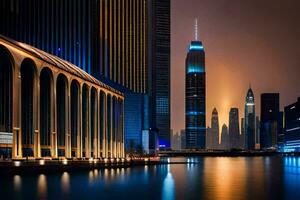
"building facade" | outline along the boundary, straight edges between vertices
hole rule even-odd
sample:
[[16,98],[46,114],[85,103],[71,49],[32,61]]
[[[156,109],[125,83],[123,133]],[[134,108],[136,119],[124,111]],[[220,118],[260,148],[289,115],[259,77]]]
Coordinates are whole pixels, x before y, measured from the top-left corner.
[[254,94],[251,88],[249,88],[249,89],[246,96],[245,109],[245,128],[244,126],[245,130],[244,129],[245,137],[244,135],[245,141],[244,146],[246,150],[254,150],[255,148],[255,129],[256,131],[255,119],[256,115],[255,114],[255,103]]
[[239,119],[239,113],[238,108],[231,108],[229,115],[229,131],[228,129],[229,135],[229,143],[230,149],[240,149],[240,136]]
[[285,121],[284,135],[285,141],[283,150],[286,152],[300,152],[300,96],[297,101],[297,102],[294,103],[285,107],[284,110],[284,123]]
[[198,148],[203,149],[205,148],[206,124],[206,84],[205,61],[205,55],[204,48],[201,41],[192,41],[190,45],[188,53],[186,59],[186,69],[185,92],[185,119],[186,141],[186,148]]
[[274,148],[272,149],[277,148],[278,125],[279,123],[278,119],[279,115],[279,94],[277,93],[263,93],[265,94],[261,94],[261,123],[260,127],[261,129],[260,134],[260,138],[261,148],[263,149]]
[[221,145],[220,149],[223,150],[229,150],[230,148],[229,140],[228,127],[225,125],[227,124],[223,124],[221,132]]
[[124,115],[124,95],[120,92],[99,81],[74,65],[57,57],[23,43],[17,42],[0,35],[0,107],[0,127],[1,137],[0,151],[2,155],[5,151],[8,155],[14,159],[19,159],[28,157],[39,158],[45,157],[54,158],[64,157],[65,158],[112,158],[117,159],[125,157],[124,150],[124,125],[123,121]]
[[159,142],[160,148],[170,148],[170,90],[171,92],[170,83],[170,35],[171,23],[170,25],[171,17],[170,11],[171,7],[171,0],[151,0],[149,7],[149,27],[149,65],[152,67],[149,67],[149,84],[148,86],[150,98],[151,118],[150,127],[158,129]]
[[208,128],[207,131],[206,138],[207,136],[206,142],[207,140],[206,148],[209,149],[213,149],[215,150],[219,148],[219,123],[218,112],[216,108],[214,108],[212,112],[211,125],[211,127],[208,132]]
[[[7,36],[18,41],[23,42],[63,59],[79,67],[102,82],[121,91],[125,94],[124,110],[126,116],[133,116],[127,120],[133,123],[125,123],[125,147],[127,150],[132,142],[132,137],[140,139],[133,145],[137,148],[142,145],[142,131],[152,129],[158,131],[166,146],[170,146],[170,16],[170,1],[146,0],[72,0],[13,0],[0,2],[0,34]],[[134,116],[137,112],[131,109],[137,104],[143,113]]]

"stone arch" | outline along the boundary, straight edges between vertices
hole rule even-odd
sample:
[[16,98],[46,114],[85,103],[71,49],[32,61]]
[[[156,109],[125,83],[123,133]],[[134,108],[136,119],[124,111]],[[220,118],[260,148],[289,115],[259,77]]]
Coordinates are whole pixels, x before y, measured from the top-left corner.
[[78,148],[78,136],[80,132],[79,128],[79,118],[80,120],[79,113],[79,107],[80,89],[80,85],[78,81],[76,80],[72,80],[71,85],[71,106],[70,104],[71,114],[70,118],[71,122],[71,155],[72,157],[76,157],[76,155]]
[[65,75],[60,73],[57,77],[56,82],[56,106],[57,118],[56,116],[57,124],[57,140],[58,152],[58,156],[66,156],[66,142],[67,122],[67,106],[68,106],[67,102],[68,92],[68,81]]
[[41,70],[40,77],[40,135],[41,155],[42,157],[51,156],[51,146],[53,138],[51,140],[52,130],[52,110],[53,104],[52,106],[53,86],[53,76],[52,71],[48,68],[46,67]]
[[21,119],[22,141],[22,153],[23,157],[30,157],[34,156],[34,130],[35,132],[34,120],[36,116],[34,115],[35,91],[36,77],[37,69],[36,71],[36,66],[33,60],[29,58],[26,58],[22,61],[20,69],[21,77]]

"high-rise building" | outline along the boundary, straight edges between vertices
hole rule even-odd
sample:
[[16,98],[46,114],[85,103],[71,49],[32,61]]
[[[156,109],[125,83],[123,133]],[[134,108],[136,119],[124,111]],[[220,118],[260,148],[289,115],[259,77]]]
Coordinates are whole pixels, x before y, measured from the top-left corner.
[[265,94],[261,94],[261,123],[260,127],[261,129],[260,134],[260,138],[261,148],[263,149],[272,148],[276,148],[277,146],[278,125],[279,109],[279,94],[277,93],[263,93]]
[[181,142],[181,149],[186,149],[186,136],[185,131],[183,128],[180,132]]
[[219,123],[218,112],[216,108],[214,108],[212,112],[211,125],[212,144],[212,148],[214,149],[218,149],[219,147]]
[[122,1],[100,0],[76,0],[72,1],[66,0],[16,0],[12,1],[0,1],[0,34],[31,45],[37,48],[68,61],[80,67],[87,72],[100,80],[128,88],[131,91],[139,93],[145,93],[147,89],[148,53],[148,7],[147,0],[130,0]]
[[285,107],[284,110],[284,119],[285,125],[284,132],[285,142],[283,150],[286,152],[300,152],[300,96],[297,101],[297,102],[294,103]]
[[212,134],[210,126],[209,125],[206,129],[206,139],[205,137],[206,141],[206,149],[212,150],[210,149],[214,148],[212,146]]
[[229,150],[230,146],[229,148],[230,145],[229,144],[229,139],[228,128],[225,123],[224,125],[223,123],[221,134],[221,145],[220,149],[225,150]]
[[239,141],[240,136],[239,123],[239,113],[238,108],[231,108],[229,115],[229,139],[230,149],[240,149],[240,145]]
[[181,140],[180,133],[178,132],[175,133],[171,130],[172,135],[171,140],[171,146],[172,150],[180,150],[181,148]]
[[256,127],[255,142],[255,149],[260,149],[260,120],[258,116],[256,116]]
[[282,149],[284,146],[285,139],[284,124],[284,112],[280,111],[279,114],[278,118],[277,137],[277,143],[278,149]]
[[159,140],[159,144],[161,148],[169,148],[170,146],[170,76],[170,0],[151,0],[150,10],[149,12],[151,16],[149,19],[149,48],[151,49],[149,52],[149,65],[151,66],[149,69],[149,87],[151,119],[150,126],[158,129]]
[[239,139],[240,143],[240,147],[241,149],[245,149],[245,119],[243,118],[241,118],[241,128],[240,141]]
[[256,128],[255,121],[255,103],[253,91],[250,87],[249,89],[246,96],[245,109],[245,131],[244,129],[245,135],[245,149],[250,150],[251,150],[255,149],[255,132]]
[[186,59],[186,69],[185,92],[185,119],[186,141],[186,148],[198,148],[203,149],[205,148],[206,124],[206,86],[205,59],[205,55],[204,48],[201,41],[197,41],[197,35],[196,37],[196,41],[192,41],[189,47],[188,53]]

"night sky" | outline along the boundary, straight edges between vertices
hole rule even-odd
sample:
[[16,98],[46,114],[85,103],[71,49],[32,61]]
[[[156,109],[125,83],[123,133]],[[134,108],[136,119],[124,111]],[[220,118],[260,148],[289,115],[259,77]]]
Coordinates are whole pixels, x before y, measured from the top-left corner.
[[228,114],[231,107],[239,107],[240,117],[244,115],[244,105],[246,93],[250,82],[255,95],[256,115],[260,115],[260,94],[266,92],[279,92],[281,109],[286,105],[295,102],[300,93],[300,0],[171,0],[172,6],[172,62],[171,66],[172,74],[172,111],[172,123],[171,128],[177,131],[184,128],[184,87],[185,59],[189,43],[194,37],[194,20],[198,17],[199,37],[205,46],[206,59],[207,122],[209,126],[213,107],[216,107],[219,113],[220,127],[224,123],[228,124]]

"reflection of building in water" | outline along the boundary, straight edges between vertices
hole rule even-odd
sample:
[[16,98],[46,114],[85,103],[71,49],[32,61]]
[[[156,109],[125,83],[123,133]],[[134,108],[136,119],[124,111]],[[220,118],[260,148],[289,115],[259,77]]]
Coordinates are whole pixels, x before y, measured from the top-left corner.
[[22,183],[21,176],[17,175],[16,174],[13,178],[14,188],[17,192],[21,191],[22,185]]
[[167,175],[164,180],[163,182],[162,195],[162,199],[165,200],[174,200],[175,198],[175,182],[173,178],[172,173],[170,171],[170,165],[168,165],[168,171]]
[[68,194],[70,189],[70,177],[68,172],[64,172],[61,178],[61,188],[63,193]]
[[47,199],[47,180],[45,175],[41,174],[40,176],[39,174],[38,181],[38,198],[41,199]]
[[36,157],[34,158],[47,157],[88,158],[92,157],[97,158],[120,158],[124,157],[123,113],[124,105],[124,98],[122,93],[112,88],[97,80],[82,70],[66,61],[25,44],[14,41],[0,35],[0,96],[6,98],[0,98],[0,132],[9,133],[13,134],[12,144],[0,144],[0,153],[3,154],[7,148],[13,158]]

